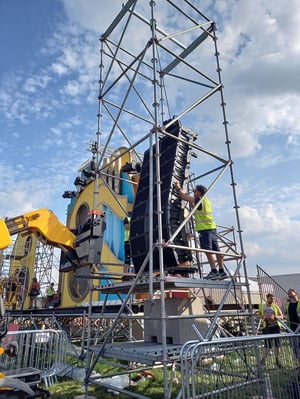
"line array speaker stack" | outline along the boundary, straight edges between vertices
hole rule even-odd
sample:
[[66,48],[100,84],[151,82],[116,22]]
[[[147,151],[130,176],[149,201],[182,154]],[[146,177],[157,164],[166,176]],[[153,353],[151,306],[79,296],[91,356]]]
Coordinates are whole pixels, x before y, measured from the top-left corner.
[[[159,141],[160,164],[162,221],[162,233],[163,241],[167,242],[172,235],[176,230],[181,222],[183,217],[181,205],[181,200],[178,192],[174,187],[175,182],[179,182],[181,186],[188,176],[192,149],[189,144],[195,140],[196,136],[188,130],[182,127],[180,122],[176,121],[165,130],[175,138],[165,135]],[[142,168],[131,219],[130,230],[130,239],[132,259],[136,273],[139,271],[149,251],[149,220],[153,220],[153,241],[155,244],[158,240],[157,194],[157,178],[155,156],[150,161],[149,156],[150,151],[148,149],[144,154],[144,156]],[[165,247],[163,252],[164,266],[165,271],[173,268],[186,261],[191,260],[191,252],[184,249],[176,249]],[[174,245],[188,246],[185,237],[185,231],[177,235],[173,241]],[[159,263],[158,250],[156,247],[153,252],[153,271],[159,271]],[[153,214],[149,216],[149,186],[153,185]],[[149,162],[153,163],[153,181],[149,181]],[[153,145],[153,155],[155,155],[156,145]],[[149,263],[144,270],[148,271]]]

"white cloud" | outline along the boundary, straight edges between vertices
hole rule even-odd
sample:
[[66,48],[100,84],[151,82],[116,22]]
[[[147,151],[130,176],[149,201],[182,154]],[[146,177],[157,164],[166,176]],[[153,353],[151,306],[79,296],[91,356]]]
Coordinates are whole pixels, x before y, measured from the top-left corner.
[[79,95],[80,93],[80,86],[78,82],[73,80],[74,81],[68,81],[65,86],[63,90],[63,91],[66,96],[70,96],[74,97]]
[[34,77],[31,77],[25,80],[24,86],[24,90],[25,92],[27,91],[31,93],[35,93],[40,89],[45,89],[48,85],[48,84],[51,79],[50,77],[45,75],[41,75],[39,76],[35,75]]
[[59,75],[59,76],[63,76],[63,75],[67,74],[68,70],[67,66],[63,65],[63,63],[59,62],[54,62],[51,67],[52,67],[53,72]]
[[72,0],[71,2],[67,0],[63,0],[64,6],[67,13],[70,19],[77,22],[83,27],[88,30],[93,30],[98,33],[102,33],[108,26],[122,7],[122,3],[118,0],[110,0],[109,2],[105,2],[105,7],[103,2],[99,2],[98,0]]

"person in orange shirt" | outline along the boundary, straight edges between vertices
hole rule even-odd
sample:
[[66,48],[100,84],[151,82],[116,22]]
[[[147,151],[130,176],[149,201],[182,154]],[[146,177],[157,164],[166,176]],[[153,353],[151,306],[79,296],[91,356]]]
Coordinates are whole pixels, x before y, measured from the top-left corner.
[[32,280],[29,291],[30,303],[30,308],[37,308],[37,298],[40,294],[40,285],[35,276]]

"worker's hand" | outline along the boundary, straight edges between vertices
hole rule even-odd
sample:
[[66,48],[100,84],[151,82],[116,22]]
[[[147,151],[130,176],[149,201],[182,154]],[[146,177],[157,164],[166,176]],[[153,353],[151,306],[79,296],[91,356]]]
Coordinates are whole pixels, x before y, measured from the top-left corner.
[[177,190],[181,190],[181,187],[179,182],[177,180],[174,185]]

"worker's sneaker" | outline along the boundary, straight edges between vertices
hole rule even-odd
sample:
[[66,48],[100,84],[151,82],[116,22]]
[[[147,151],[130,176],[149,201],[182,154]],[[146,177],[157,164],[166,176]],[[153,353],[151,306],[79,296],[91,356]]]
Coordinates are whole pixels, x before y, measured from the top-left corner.
[[135,275],[126,275],[122,277],[122,282],[126,282],[135,280]]
[[205,276],[204,279],[209,280],[217,280],[219,279],[219,275],[218,271],[211,271],[208,273],[209,274]]
[[220,281],[221,280],[226,279],[228,276],[226,272],[224,271],[218,273]]

